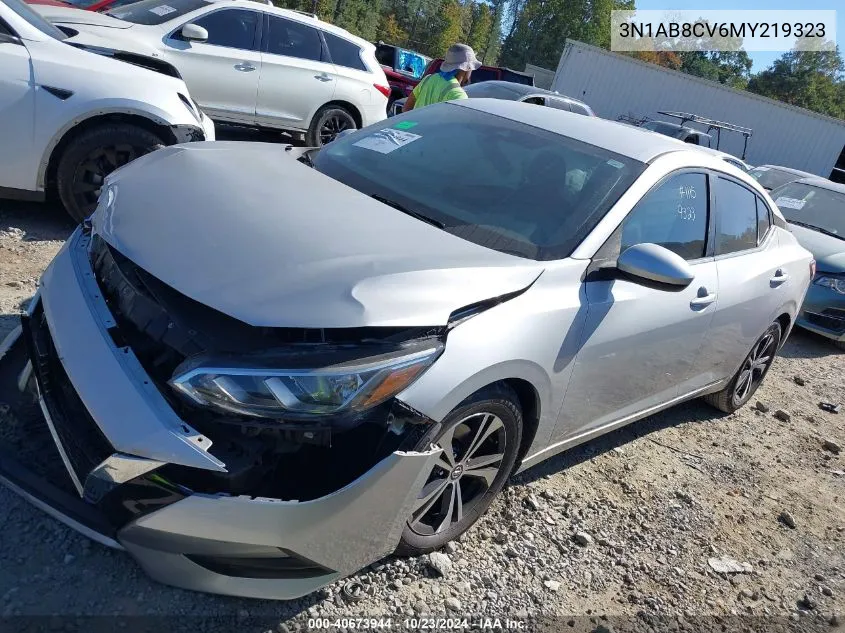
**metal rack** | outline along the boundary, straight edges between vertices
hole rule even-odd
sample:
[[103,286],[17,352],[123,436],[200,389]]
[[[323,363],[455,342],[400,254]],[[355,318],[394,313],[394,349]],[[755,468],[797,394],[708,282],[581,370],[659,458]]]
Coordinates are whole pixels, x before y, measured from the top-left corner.
[[721,131],[725,130],[739,133],[743,135],[744,141],[743,153],[741,158],[745,160],[746,156],[748,140],[753,134],[753,129],[707,118],[699,115],[688,113],[664,111],[658,111],[658,114],[680,119],[680,125],[690,122],[694,122],[708,126],[707,133],[712,130],[716,130],[717,145],[716,149],[719,149]]

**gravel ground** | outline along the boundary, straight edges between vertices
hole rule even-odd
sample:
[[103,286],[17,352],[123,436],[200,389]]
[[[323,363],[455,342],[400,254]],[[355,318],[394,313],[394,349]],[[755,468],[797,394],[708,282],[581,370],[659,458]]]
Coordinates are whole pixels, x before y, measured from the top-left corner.
[[[819,401],[845,402],[845,355],[821,338],[794,331],[753,402],[735,415],[720,414],[698,401],[676,407],[555,458],[515,478],[476,527],[442,553],[416,559],[388,559],[311,596],[292,602],[257,601],[192,593],[153,583],[127,556],[89,541],[0,488],[0,615],[0,629],[103,630],[195,630],[284,631],[307,630],[309,618],[391,617],[394,626],[413,616],[448,616],[481,625],[477,616],[491,618],[488,628],[603,631],[644,630],[832,630],[845,618],[845,456],[845,411],[837,415],[820,410]],[[0,207],[0,326],[5,335],[34,291],[37,279],[73,226],[50,207],[5,202]],[[356,598],[344,598],[343,587],[355,590]]]

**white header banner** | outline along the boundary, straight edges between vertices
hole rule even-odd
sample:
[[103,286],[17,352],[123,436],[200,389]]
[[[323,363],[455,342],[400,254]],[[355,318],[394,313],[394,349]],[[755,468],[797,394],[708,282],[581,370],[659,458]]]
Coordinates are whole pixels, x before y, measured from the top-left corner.
[[793,50],[834,51],[836,44],[836,10],[714,10],[667,9],[657,10],[611,11],[611,51],[714,51],[783,52]]

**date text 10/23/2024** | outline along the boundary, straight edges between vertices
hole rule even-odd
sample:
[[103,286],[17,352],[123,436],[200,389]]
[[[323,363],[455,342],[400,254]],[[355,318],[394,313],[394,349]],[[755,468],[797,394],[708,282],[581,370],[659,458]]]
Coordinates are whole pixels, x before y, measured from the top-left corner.
[[504,630],[519,631],[528,629],[527,622],[521,619],[475,616],[477,617],[451,617],[447,618],[437,617],[375,618],[312,618],[307,621],[308,630],[388,630],[411,631],[428,630],[432,631],[455,630]]

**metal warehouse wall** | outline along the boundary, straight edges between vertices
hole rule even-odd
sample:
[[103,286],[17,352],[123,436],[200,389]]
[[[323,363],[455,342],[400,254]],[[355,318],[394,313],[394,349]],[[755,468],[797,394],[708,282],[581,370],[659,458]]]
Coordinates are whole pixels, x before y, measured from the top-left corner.
[[553,83],[555,75],[555,72],[532,64],[526,64],[524,72],[534,76],[535,86],[545,89],[550,89]]
[[[747,161],[753,164],[780,164],[828,177],[845,145],[845,122],[813,113],[752,94],[727,88],[719,84],[660,67],[578,42],[570,41],[566,46],[557,69],[552,90],[587,102],[599,116],[614,120],[621,115],[674,120],[657,114],[658,110],[690,112],[714,119],[753,128],[753,136],[749,139]],[[741,156],[743,140],[741,134],[722,131],[720,150]],[[704,127],[693,124],[698,130]]]

